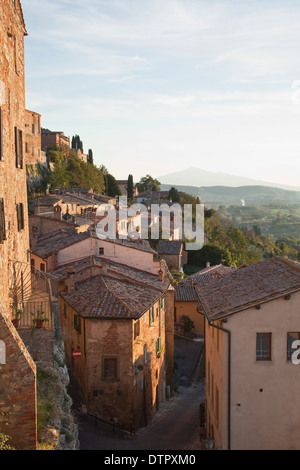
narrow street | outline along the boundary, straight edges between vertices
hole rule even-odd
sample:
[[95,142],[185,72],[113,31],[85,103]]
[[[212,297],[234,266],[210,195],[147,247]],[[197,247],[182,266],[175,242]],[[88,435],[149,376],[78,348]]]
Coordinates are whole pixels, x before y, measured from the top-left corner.
[[178,386],[175,395],[169,400],[165,400],[148,427],[141,429],[133,435],[118,429],[113,430],[111,425],[99,422],[97,423],[91,418],[76,415],[79,431],[80,450],[190,450],[201,450],[201,445],[199,435],[199,406],[204,397],[204,383],[200,376],[199,360],[202,343],[176,338],[175,345],[175,373]]

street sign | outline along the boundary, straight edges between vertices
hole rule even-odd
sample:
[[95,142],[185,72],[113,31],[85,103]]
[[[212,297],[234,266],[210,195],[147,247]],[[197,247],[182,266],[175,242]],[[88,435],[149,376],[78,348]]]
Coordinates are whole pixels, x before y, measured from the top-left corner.
[[81,357],[81,351],[79,350],[74,350],[73,352],[73,356],[74,358],[78,358]]

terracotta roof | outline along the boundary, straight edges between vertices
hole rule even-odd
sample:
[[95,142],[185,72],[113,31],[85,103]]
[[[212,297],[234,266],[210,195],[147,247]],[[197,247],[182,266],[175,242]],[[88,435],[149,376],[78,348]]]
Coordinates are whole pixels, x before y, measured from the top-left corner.
[[280,257],[274,257],[266,261],[240,269],[228,276],[224,276],[209,280],[196,286],[197,293],[206,312],[211,320],[225,317],[232,314],[255,306],[292,292],[300,290],[300,264]]
[[199,302],[199,299],[195,287],[191,285],[183,285],[179,284],[179,285],[174,286],[175,290],[175,302]]
[[167,276],[162,282],[157,275],[122,264],[114,262],[103,257],[95,256],[90,256],[80,260],[63,265],[52,271],[49,274],[57,278],[58,280],[63,281],[67,279],[67,272],[68,268],[73,267],[76,271],[78,273],[94,266],[99,266],[99,273],[104,260],[110,277],[115,277],[113,276],[121,277],[125,280],[130,280],[137,283],[144,284],[157,290],[162,291],[166,291],[170,284],[170,281]]
[[178,241],[160,240],[158,246],[158,254],[161,255],[167,254],[168,255],[180,255],[182,251],[183,244],[182,241]]
[[194,285],[199,284],[212,278],[225,275],[234,273],[236,269],[228,267],[227,267],[221,264],[219,265],[218,265],[206,268],[184,279],[181,283],[186,284],[192,284]]
[[76,284],[76,288],[71,293],[63,292],[59,295],[81,316],[88,318],[138,319],[155,303],[160,299],[163,293],[156,290],[145,285],[141,286],[131,282],[100,275]]
[[88,231],[77,234],[76,232],[69,230],[64,229],[60,229],[46,234],[38,238],[36,247],[31,250],[33,253],[42,258],[45,259],[50,256],[54,253],[56,253],[65,248],[88,238],[90,237],[90,232]]

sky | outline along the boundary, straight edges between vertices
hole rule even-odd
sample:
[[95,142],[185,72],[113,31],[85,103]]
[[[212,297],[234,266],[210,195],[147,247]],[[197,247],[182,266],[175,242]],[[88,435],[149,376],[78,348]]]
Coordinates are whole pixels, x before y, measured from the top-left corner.
[[125,179],[132,173],[136,182],[148,173],[155,177],[192,167],[249,177],[270,182],[300,186],[300,64],[299,55],[300,33],[300,2],[296,0],[50,0],[21,0],[28,35],[25,40],[26,108],[42,114],[42,126],[51,130],[62,131],[68,136],[79,134],[84,145],[84,151],[93,150],[94,162],[97,166],[104,164],[117,179]]

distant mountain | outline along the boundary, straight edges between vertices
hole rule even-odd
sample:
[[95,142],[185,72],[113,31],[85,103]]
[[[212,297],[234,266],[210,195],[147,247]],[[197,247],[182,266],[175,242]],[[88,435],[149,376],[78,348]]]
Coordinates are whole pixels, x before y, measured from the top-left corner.
[[199,187],[209,187],[222,186],[231,187],[254,186],[260,186],[278,188],[287,190],[300,191],[300,186],[298,187],[291,186],[269,182],[262,181],[254,179],[218,172],[213,172],[200,169],[195,167],[191,167],[181,171],[172,173],[158,177],[157,178],[162,184],[174,186],[177,185]]
[[160,189],[167,191],[173,186],[174,186],[180,191],[199,197],[200,201],[208,206],[215,206],[224,205],[228,206],[233,205],[261,205],[274,203],[287,204],[300,204],[300,192],[282,189],[274,187],[254,185],[254,186],[229,187],[223,186],[205,186],[199,187],[178,185],[162,184]]

